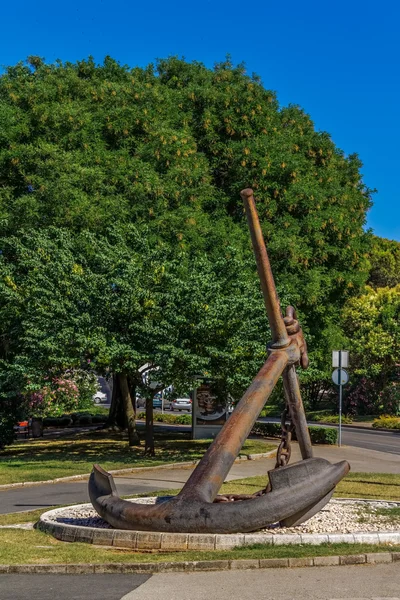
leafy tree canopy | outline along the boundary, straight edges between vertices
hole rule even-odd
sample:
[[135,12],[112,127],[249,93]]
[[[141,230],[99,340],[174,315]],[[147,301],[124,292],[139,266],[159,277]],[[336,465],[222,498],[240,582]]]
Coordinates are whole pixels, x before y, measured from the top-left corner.
[[369,277],[369,283],[373,288],[384,287],[393,287],[400,283],[400,243],[396,241],[392,241],[374,236],[372,240],[372,245],[369,257],[371,265]]
[[341,336],[336,324],[345,301],[358,293],[367,278],[370,236],[362,231],[372,192],[363,184],[358,156],[344,156],[327,133],[316,131],[309,116],[298,106],[280,107],[275,94],[228,60],[211,69],[171,57],[145,69],[125,67],[108,57],[98,66],[91,58],[75,63],[49,63],[32,56],[27,63],[8,68],[0,78],[0,247],[2,252],[0,297],[2,374],[12,379],[25,378],[28,372],[43,373],[48,367],[81,366],[85,360],[95,361],[98,367],[131,372],[143,361],[158,365],[165,379],[179,380],[198,369],[219,375],[223,384],[239,394],[263,359],[268,332],[239,191],[252,185],[256,193],[260,218],[283,305],[296,304],[315,357],[322,363],[329,349],[331,333]]
[[380,288],[375,290],[367,286],[365,293],[359,297],[349,300],[343,312],[344,324],[348,337],[349,349],[354,353],[351,359],[355,374],[364,375],[372,379],[376,376],[384,382],[394,373],[400,357],[400,284],[392,288]]
[[152,248],[145,235],[140,235],[136,227],[128,226],[123,237],[119,232],[110,230],[107,237],[95,235],[89,232],[74,233],[54,227],[3,238],[0,262],[0,356],[2,372],[19,384],[20,391],[40,388],[49,373],[62,373],[68,368],[94,367],[103,370],[136,375],[143,364],[148,363],[158,367],[157,377],[166,384],[187,385],[194,376],[206,372],[222,381],[229,391],[236,395],[243,390],[263,359],[268,331],[257,281],[248,265],[233,247],[226,247],[220,258],[211,260],[205,254],[193,257],[182,248],[178,256],[167,248]]
[[277,280],[289,285],[291,298],[305,314],[319,313],[310,325],[324,318],[324,311],[338,307],[363,284],[368,266],[364,256],[368,240],[362,229],[371,194],[362,181],[358,156],[344,156],[325,132],[316,132],[309,116],[299,106],[280,107],[274,93],[265,89],[257,78],[246,76],[243,66],[234,67],[228,60],[211,70],[201,64],[170,58],[144,69],[123,67],[109,57],[99,66],[91,59],[74,63],[49,64],[32,57],[28,66],[10,67],[0,80],[0,212],[4,231],[11,231],[22,226],[39,227],[53,225],[103,233],[111,222],[122,228],[128,223],[146,223],[155,239],[162,239],[178,246],[201,246],[208,252],[212,246],[215,220],[227,220],[226,236],[234,236],[235,223],[248,239],[239,190],[250,185],[256,190],[262,223]]

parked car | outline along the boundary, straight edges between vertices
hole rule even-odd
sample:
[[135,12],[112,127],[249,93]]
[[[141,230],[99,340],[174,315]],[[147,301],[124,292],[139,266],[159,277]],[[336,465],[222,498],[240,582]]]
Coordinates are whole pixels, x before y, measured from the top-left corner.
[[153,401],[153,408],[160,409],[164,408],[165,409],[170,408],[170,402],[164,395],[164,399],[162,398],[162,394],[163,393],[159,392],[154,396]]
[[93,402],[96,404],[106,403],[107,401],[107,395],[104,393],[100,391],[97,391],[93,396]]
[[170,410],[173,411],[175,410],[180,411],[187,410],[185,411],[191,412],[192,410],[192,401],[189,396],[185,397],[182,397],[172,400],[170,406]]
[[145,398],[141,397],[140,394],[136,393],[136,407],[139,408],[144,408],[145,406]]

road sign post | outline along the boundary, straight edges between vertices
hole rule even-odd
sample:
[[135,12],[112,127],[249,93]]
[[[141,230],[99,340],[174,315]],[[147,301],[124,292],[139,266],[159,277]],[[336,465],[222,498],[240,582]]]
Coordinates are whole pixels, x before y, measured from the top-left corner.
[[347,372],[343,367],[348,367],[348,351],[333,351],[332,356],[332,366],[337,367],[333,372],[332,379],[335,384],[339,386],[339,429],[338,444],[340,448],[342,441],[342,387],[348,383],[349,377]]

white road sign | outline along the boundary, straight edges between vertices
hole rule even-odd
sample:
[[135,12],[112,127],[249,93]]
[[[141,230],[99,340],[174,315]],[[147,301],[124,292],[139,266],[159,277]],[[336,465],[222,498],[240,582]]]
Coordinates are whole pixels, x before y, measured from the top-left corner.
[[337,368],[333,371],[332,376],[332,381],[337,385],[345,385],[347,384],[349,380],[349,376],[346,370],[344,369],[339,369]]

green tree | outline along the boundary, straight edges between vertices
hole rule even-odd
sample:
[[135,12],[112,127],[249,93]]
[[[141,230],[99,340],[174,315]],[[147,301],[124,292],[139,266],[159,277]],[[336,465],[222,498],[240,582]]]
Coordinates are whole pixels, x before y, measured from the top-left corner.
[[394,287],[400,283],[400,242],[393,241],[373,236],[371,251],[369,257],[371,265],[369,277],[369,284],[375,288]]
[[375,289],[367,287],[363,294],[348,301],[343,311],[344,326],[348,337],[349,348],[352,353],[352,369],[355,374],[372,379],[379,379],[383,386],[394,374],[400,358],[400,284],[392,288],[381,288]]
[[[165,381],[188,377],[199,368],[219,376],[222,387],[239,395],[262,360],[267,331],[239,189],[252,185],[256,191],[259,212],[282,302],[296,305],[320,369],[324,369],[328,333],[339,318],[344,303],[361,290],[367,276],[369,236],[362,231],[371,194],[362,181],[358,157],[338,150],[327,133],[315,131],[311,118],[298,106],[280,107],[274,93],[265,89],[257,78],[246,76],[244,69],[227,61],[210,70],[201,64],[171,58],[144,69],[124,67],[107,57],[100,66],[92,60],[50,64],[34,57],[7,70],[0,78],[0,233],[5,241],[26,236],[30,232],[59,230],[58,236],[70,237],[66,260],[61,249],[53,258],[62,265],[77,264],[79,272],[67,276],[63,285],[64,267],[46,266],[54,275],[34,293],[48,299],[52,285],[62,291],[52,305],[34,317],[41,326],[23,324],[20,315],[5,307],[4,342],[24,372],[29,356],[42,372],[49,365],[80,365],[86,357],[99,367],[127,377],[128,386],[133,394],[139,367],[147,363],[157,365]],[[13,266],[12,257],[3,276],[5,302],[13,302]],[[22,307],[21,294],[15,301]]]

